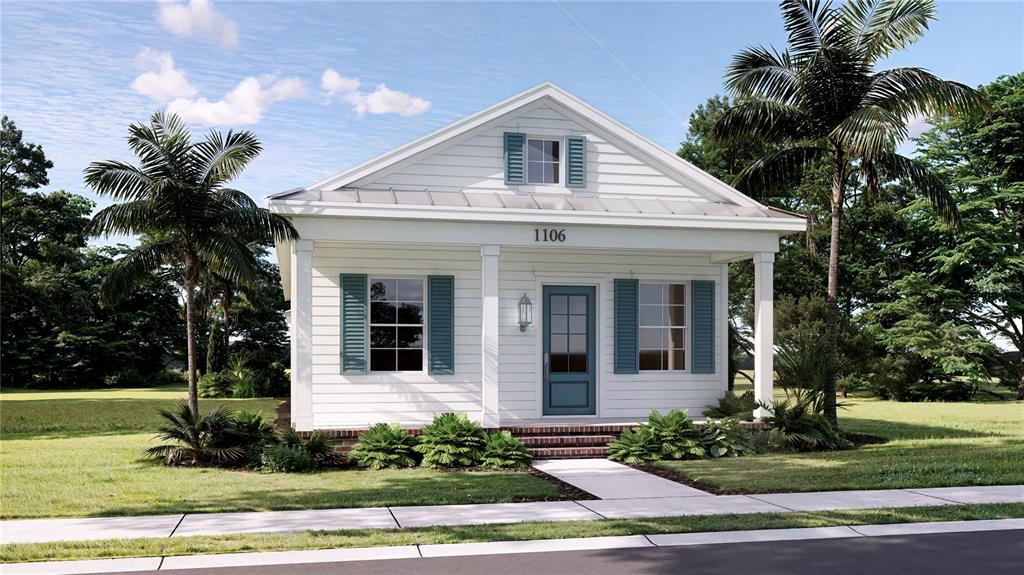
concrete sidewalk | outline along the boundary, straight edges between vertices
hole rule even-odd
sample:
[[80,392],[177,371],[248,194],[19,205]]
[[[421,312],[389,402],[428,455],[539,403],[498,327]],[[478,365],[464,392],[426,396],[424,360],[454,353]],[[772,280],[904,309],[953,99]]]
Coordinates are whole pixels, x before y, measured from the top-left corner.
[[417,527],[459,525],[703,515],[883,508],[964,504],[1024,502],[1024,485],[928,489],[851,491],[719,496],[694,496],[464,505],[230,513],[190,514],[105,518],[12,520],[0,522],[0,544],[123,538],[177,537],[234,533]]
[[152,571],[330,563],[361,561],[556,552],[615,549],[644,548],[854,538],[885,537],[904,535],[1024,530],[1024,519],[843,526],[794,529],[780,529],[672,534],[616,536],[542,540],[397,546],[224,554],[6,564],[1,565],[4,575],[61,575],[139,571]]

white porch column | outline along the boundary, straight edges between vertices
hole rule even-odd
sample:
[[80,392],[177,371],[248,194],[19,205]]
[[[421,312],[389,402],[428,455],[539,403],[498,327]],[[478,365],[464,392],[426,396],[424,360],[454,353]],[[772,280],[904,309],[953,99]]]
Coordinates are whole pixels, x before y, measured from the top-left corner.
[[290,419],[292,427],[299,431],[312,431],[312,419],[312,272],[313,241],[300,239],[293,242],[291,258],[291,323],[290,327],[291,345]]
[[[773,396],[773,356],[774,352],[773,337],[774,330],[773,311],[773,271],[775,254],[768,252],[754,253],[753,263],[754,267],[754,387],[755,399],[759,402],[770,404]],[[766,409],[757,408],[754,413],[755,419],[761,419],[770,415]]]
[[499,382],[500,378],[499,363],[499,267],[500,245],[481,245],[482,273],[482,399],[482,407],[481,424],[485,427],[496,427],[500,426],[499,405]]

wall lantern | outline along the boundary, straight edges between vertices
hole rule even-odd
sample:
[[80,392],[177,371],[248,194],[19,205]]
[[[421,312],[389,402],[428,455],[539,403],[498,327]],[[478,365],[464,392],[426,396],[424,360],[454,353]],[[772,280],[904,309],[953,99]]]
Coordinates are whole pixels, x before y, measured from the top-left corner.
[[531,301],[524,292],[518,303],[519,322],[520,330],[521,332],[525,332],[528,325],[532,324],[533,306]]

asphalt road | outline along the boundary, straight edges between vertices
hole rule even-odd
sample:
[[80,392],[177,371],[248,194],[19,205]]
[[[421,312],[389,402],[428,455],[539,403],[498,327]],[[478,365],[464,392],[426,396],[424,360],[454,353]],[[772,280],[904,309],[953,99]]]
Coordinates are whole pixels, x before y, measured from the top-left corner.
[[198,569],[165,572],[180,575],[441,575],[466,574],[509,575],[578,574],[587,575],[658,574],[734,575],[749,573],[759,575],[917,575],[1024,575],[1024,530],[758,543],[498,555],[234,568]]

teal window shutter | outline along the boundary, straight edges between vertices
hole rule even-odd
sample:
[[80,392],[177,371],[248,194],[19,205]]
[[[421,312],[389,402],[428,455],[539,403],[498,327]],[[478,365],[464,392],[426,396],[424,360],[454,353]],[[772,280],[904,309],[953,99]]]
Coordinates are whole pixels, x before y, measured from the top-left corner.
[[569,136],[566,141],[566,172],[565,185],[568,187],[585,188],[587,184],[586,171],[586,138],[578,136]]
[[526,179],[525,151],[526,136],[522,133],[506,132],[504,135],[504,148],[505,184],[524,184]]
[[635,279],[614,279],[614,373],[621,374],[638,374],[638,291],[639,281]]
[[715,281],[692,281],[691,286],[691,325],[692,329],[691,338],[691,373],[700,374],[708,374],[715,373],[715,321],[714,317],[715,305]]
[[454,277],[450,276],[428,276],[428,315],[427,319],[428,373],[438,375],[449,375],[454,374]]
[[368,319],[367,288],[367,276],[363,274],[340,274],[341,296],[341,370],[344,374],[367,373]]

